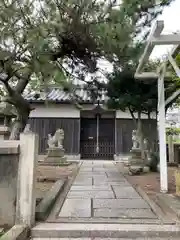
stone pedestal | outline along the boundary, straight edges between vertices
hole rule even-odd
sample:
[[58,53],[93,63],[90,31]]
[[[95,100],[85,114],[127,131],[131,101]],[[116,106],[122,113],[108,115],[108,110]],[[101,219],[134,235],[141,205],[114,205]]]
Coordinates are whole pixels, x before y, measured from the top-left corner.
[[144,163],[144,162],[141,157],[141,150],[137,148],[132,148],[131,152],[130,150],[131,154],[131,157],[129,159],[129,165],[130,163],[129,169],[129,173],[132,175],[137,175],[141,173],[142,171],[143,173]]
[[64,155],[65,150],[62,148],[56,147],[52,147],[54,148],[49,148],[47,149],[48,153],[46,158],[45,159],[44,163],[50,165],[68,165],[69,163],[67,161],[66,157]]

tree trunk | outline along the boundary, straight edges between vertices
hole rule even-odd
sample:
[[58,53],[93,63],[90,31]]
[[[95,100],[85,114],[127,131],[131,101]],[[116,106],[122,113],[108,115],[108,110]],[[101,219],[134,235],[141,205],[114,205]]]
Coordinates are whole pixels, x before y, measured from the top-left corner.
[[134,113],[132,109],[128,106],[129,111],[131,115],[135,128],[137,129],[137,121],[134,115]]
[[30,110],[29,106],[27,107],[20,108],[22,107],[20,106],[16,107],[18,114],[17,118],[14,121],[11,126],[11,133],[9,139],[12,140],[18,140],[20,136],[20,133],[24,131],[25,128],[28,121],[29,116],[30,112]]
[[141,157],[145,162],[145,155],[144,146],[144,142],[142,128],[142,127],[141,112],[138,112],[138,125],[137,123],[138,127],[137,125],[137,130],[139,138],[140,147],[141,151]]
[[148,151],[150,155],[150,152],[153,150],[154,146],[153,148],[154,140],[155,139],[153,139],[151,134],[149,134],[152,130],[151,129],[151,116],[149,112],[148,117],[148,122],[149,120],[148,127],[148,135],[149,135],[147,141],[148,139],[148,149],[145,150],[149,150]]
[[11,140],[18,140],[21,132],[23,132],[26,125],[26,123],[22,121],[18,120],[15,120],[12,124],[10,137],[8,138]]
[[174,136],[170,135],[168,137],[168,143],[169,157],[169,161],[170,163],[174,163],[174,148],[173,141],[173,137]]

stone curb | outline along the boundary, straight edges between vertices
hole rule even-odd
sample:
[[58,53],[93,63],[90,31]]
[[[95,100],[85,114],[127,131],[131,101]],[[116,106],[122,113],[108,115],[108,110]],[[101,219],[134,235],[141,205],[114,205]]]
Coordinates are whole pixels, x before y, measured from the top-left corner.
[[73,163],[70,162],[64,163],[57,163],[43,162],[38,162],[39,165],[44,166],[55,166],[64,167],[69,166]]
[[0,236],[0,240],[26,240],[30,239],[30,231],[28,227],[27,226],[19,225],[14,225],[12,228],[1,237]]
[[[57,176],[58,177],[45,177],[41,176],[37,178],[37,182],[52,182],[52,183],[57,181],[61,178]],[[64,179],[66,180],[67,177],[66,176],[62,176],[61,179],[61,180],[65,180]]]
[[80,167],[82,163],[80,161],[77,165],[77,168],[73,170],[73,173],[70,178],[67,179],[69,180],[67,180],[62,192],[59,195],[55,204],[53,207],[53,208],[50,214],[46,220],[46,222],[53,221],[55,221],[58,217],[58,215],[62,207],[68,193],[72,184],[76,177],[79,171]]
[[157,197],[161,204],[162,205],[170,212],[171,212],[171,214],[175,219],[176,217],[176,221],[179,225],[180,221],[180,213],[178,209],[174,207],[174,206],[171,202],[170,200],[169,203],[166,201],[167,196],[163,196],[167,194],[158,194]]
[[172,225],[160,225],[138,224],[133,224],[135,225],[129,224],[90,224],[78,223],[80,224],[72,223],[43,223],[38,225],[32,229],[31,234],[32,238],[39,237],[43,238],[44,237],[49,238],[47,237],[56,238],[60,237],[63,238],[86,238],[88,237],[95,238],[99,237],[104,238],[130,238],[135,239],[139,237],[144,239],[149,238],[155,239],[157,237],[167,238],[170,237],[178,237],[180,233],[180,226]]
[[158,219],[153,220],[149,219],[124,219],[120,218],[113,220],[115,219],[108,218],[110,219],[97,218],[93,218],[89,219],[85,218],[71,219],[73,218],[62,218],[62,217],[55,220],[49,221],[47,222],[49,223],[75,223],[73,222],[79,223],[83,223],[104,224],[138,224],[147,224],[152,225],[157,224],[155,225],[160,225],[163,223]]
[[39,162],[38,160],[38,165],[43,166],[54,166],[59,167],[57,166],[61,167],[65,167],[69,166],[73,164],[79,163],[79,161],[73,160],[69,161],[71,160],[67,160],[64,164],[62,163],[55,163],[45,162],[44,160],[40,160]]
[[36,220],[44,221],[48,216],[50,210],[53,205],[61,192],[63,191],[65,184],[67,180],[67,179],[65,180],[59,180],[55,182],[55,183],[52,187],[46,194],[39,204],[37,205],[36,210]]

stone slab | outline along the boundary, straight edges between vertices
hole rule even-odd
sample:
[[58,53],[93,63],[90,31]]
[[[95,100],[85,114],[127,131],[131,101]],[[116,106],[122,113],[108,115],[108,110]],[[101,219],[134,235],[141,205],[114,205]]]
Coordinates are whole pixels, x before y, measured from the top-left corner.
[[131,238],[52,238],[54,239],[50,238],[34,238],[31,240],[179,240],[179,238],[135,238],[137,239]]
[[98,186],[94,186],[95,185],[91,186],[72,186],[70,190],[73,191],[89,191],[93,190],[98,191],[96,190],[100,191],[104,191],[105,190],[109,191],[113,190],[111,188],[111,186],[102,185]]
[[106,178],[109,180],[107,181],[116,182],[126,182],[127,181],[124,177],[118,176],[120,177],[110,177]]
[[110,199],[108,198],[112,199],[115,198],[113,192],[111,191],[98,191],[92,190],[94,191],[70,191],[67,196],[67,198],[83,198],[81,199],[86,198],[95,198]]
[[59,217],[70,217],[77,218],[84,217],[86,218],[91,217],[91,199],[66,199],[60,212]]
[[124,198],[128,199],[135,198],[141,198],[140,196],[133,187],[129,186],[120,187],[118,186],[113,186],[113,189],[115,193],[117,199],[118,198]]
[[[90,238],[33,238],[30,240],[93,240]],[[129,240],[128,238],[127,240]]]
[[115,168],[100,168],[96,167],[98,168],[94,167],[93,170],[93,172],[107,172],[112,173],[116,173],[119,171]]
[[92,172],[93,170],[93,168],[91,167],[81,167],[80,172]]
[[124,178],[119,177],[119,178],[105,177],[97,176],[93,176],[94,180],[94,181],[98,181],[111,182],[126,182],[128,181]]
[[96,166],[94,167],[93,168],[93,172],[104,172],[108,169],[106,167],[105,169],[102,165],[102,167]]
[[75,179],[77,181],[82,181],[82,184],[84,181],[88,181],[92,180],[92,176],[82,175],[77,175]]
[[121,208],[128,209],[126,208],[133,209],[148,209],[150,208],[148,204],[142,199],[103,199],[94,199],[93,202],[93,208],[106,208],[117,209]]
[[88,177],[95,176],[99,177],[98,176],[102,177],[106,177],[107,179],[107,176],[105,172],[98,173],[96,172],[79,172],[78,177],[82,177],[87,176],[85,177],[89,176]]
[[110,177],[122,177],[125,178],[121,175],[123,174],[121,174],[118,172],[119,173],[114,172],[116,173],[108,172],[107,171],[107,176]]
[[103,177],[99,176],[93,176],[94,181],[99,182],[108,182],[108,180],[107,176]]
[[114,218],[133,218],[137,219],[138,218],[153,219],[157,218],[153,212],[149,209],[114,209],[103,208],[99,209],[94,209],[94,217]]
[[98,185],[103,185],[112,186],[110,185],[115,186],[119,186],[123,187],[128,186],[132,186],[128,183],[130,182],[124,181],[126,182],[117,182],[113,181],[115,182],[109,181],[101,181],[94,178],[93,185],[100,186]]
[[[154,238],[150,238],[144,237],[146,238],[95,238],[92,240],[180,240],[177,238],[170,238],[172,237],[168,238],[156,238],[152,237]],[[41,240],[43,240],[42,238]]]
[[74,185],[86,186],[87,185],[92,185],[92,178],[76,178],[73,184]]

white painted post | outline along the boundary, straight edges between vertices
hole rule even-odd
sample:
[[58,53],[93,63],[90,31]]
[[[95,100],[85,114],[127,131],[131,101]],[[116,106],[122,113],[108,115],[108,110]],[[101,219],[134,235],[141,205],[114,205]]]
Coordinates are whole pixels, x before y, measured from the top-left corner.
[[166,193],[168,190],[168,184],[167,165],[167,160],[166,145],[165,118],[165,108],[164,89],[164,78],[166,71],[166,65],[164,65],[162,71],[161,69],[158,81],[158,104],[159,122],[158,126],[159,128],[159,143],[160,161],[160,191],[164,193]]
[[19,161],[18,180],[17,193],[16,216],[16,224],[21,224],[31,226],[34,224],[35,220],[35,213],[36,199],[35,192],[36,176],[36,172],[38,160],[38,137],[36,134],[29,132],[25,133],[20,134],[20,156]]

